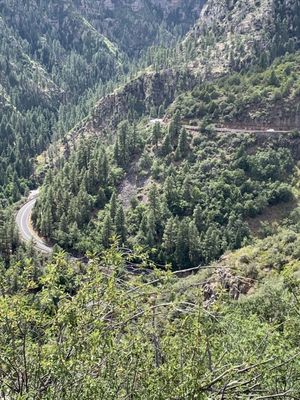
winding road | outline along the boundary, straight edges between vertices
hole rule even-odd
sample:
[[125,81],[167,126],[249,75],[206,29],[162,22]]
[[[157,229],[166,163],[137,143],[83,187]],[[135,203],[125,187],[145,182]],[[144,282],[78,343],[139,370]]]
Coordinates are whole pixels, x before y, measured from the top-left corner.
[[[41,237],[39,237],[32,227],[31,218],[32,211],[37,200],[39,192],[39,190],[35,190],[30,192],[27,202],[21,207],[16,216],[16,223],[18,227],[21,239],[25,242],[32,242],[37,250],[43,253],[48,254],[52,254],[53,248],[49,247]],[[292,131],[283,131],[271,129],[265,130],[242,129],[224,128],[215,128],[215,131],[219,133],[253,133],[258,135],[261,134],[286,134]],[[187,125],[183,125],[183,127],[190,131],[199,131],[199,127],[195,126]],[[155,120],[155,122],[158,121],[160,122],[162,120]]]
[[38,194],[38,190],[36,191],[32,191],[29,196],[27,202],[21,207],[16,216],[16,221],[19,231],[21,239],[25,242],[32,242],[35,248],[41,252],[47,254],[52,254],[52,248],[46,245],[46,244],[42,238],[40,238],[34,230],[31,223],[31,217],[32,211],[37,200]]

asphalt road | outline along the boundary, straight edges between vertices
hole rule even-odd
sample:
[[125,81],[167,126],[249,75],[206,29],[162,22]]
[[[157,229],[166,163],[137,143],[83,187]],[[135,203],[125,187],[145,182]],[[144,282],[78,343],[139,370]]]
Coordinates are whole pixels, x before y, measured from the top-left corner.
[[[248,129],[230,128],[226,128],[214,127],[214,131],[218,133],[239,133],[268,134],[287,134],[292,132],[291,130],[263,129]],[[183,125],[184,128],[190,131],[194,131],[198,132],[199,131],[199,127],[198,126],[188,125]]]
[[[26,242],[33,242],[35,248],[40,251],[47,254],[52,254],[53,249],[47,245],[43,239],[39,237],[33,229],[31,222],[31,217],[32,211],[37,199],[38,195],[38,190],[31,192],[26,203],[22,207],[18,212],[16,217],[16,221],[19,231],[22,240]],[[229,132],[234,133],[251,133],[260,134],[271,133],[275,134],[282,133],[288,133],[291,131],[281,131],[269,129],[270,130],[249,130],[243,129],[221,128],[215,128],[215,132],[216,131],[220,133],[225,133]],[[198,131],[200,127],[188,125],[183,125],[187,130],[194,131]]]
[[32,211],[37,199],[38,195],[38,191],[33,191],[30,195],[27,201],[18,212],[16,217],[16,221],[19,231],[21,239],[25,242],[33,242],[35,248],[40,251],[44,253],[48,254],[52,253],[52,248],[46,245],[43,239],[39,237],[33,229],[31,222],[31,217]]

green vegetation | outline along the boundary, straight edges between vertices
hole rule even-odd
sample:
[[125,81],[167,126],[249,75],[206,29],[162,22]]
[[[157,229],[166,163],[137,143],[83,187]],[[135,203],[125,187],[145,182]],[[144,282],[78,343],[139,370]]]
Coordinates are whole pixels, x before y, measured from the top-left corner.
[[[148,47],[163,42],[165,46],[175,42],[195,20],[197,13],[185,12],[197,2],[193,0],[181,6],[181,13],[177,13],[177,8],[164,10],[157,7],[151,12],[145,3],[138,14],[131,6],[125,4],[119,7],[112,13],[99,1],[82,4],[78,2],[57,4],[52,1],[32,1],[25,3],[21,2],[14,4],[8,1],[1,2],[0,7],[0,180],[0,205],[4,207],[19,200],[37,182],[34,173],[34,158],[47,149],[52,142],[62,137],[72,128],[90,114],[95,102],[126,80],[140,68],[145,68],[153,61],[149,54],[155,52],[154,47],[148,52]],[[110,18],[121,19],[116,30],[116,24],[109,24]],[[96,19],[92,10],[99,8],[99,14]],[[136,35],[137,29],[142,34]]]
[[241,0],[221,0],[217,2],[209,0],[205,12],[191,31],[183,43],[186,51],[195,68],[202,72],[205,78],[214,78],[233,71],[241,71],[258,67],[265,68],[273,62],[275,58],[280,57],[288,53],[292,53],[299,49],[300,30],[299,32],[300,10],[299,3],[295,1],[275,0],[270,1],[258,0],[245,1]]
[[296,53],[276,60],[270,67],[263,71],[260,70],[255,72],[251,71],[232,74],[228,76],[210,83],[203,83],[197,86],[190,92],[180,95],[173,106],[175,110],[178,110],[185,119],[204,119],[205,122],[209,121],[218,122],[235,122],[249,126],[257,124],[273,126],[280,123],[277,122],[276,107],[279,106],[283,115],[281,119],[291,119],[290,125],[296,126],[296,120],[295,116],[299,111],[300,80],[299,76],[300,54]]
[[[277,274],[258,287],[255,294],[240,297],[239,302],[233,301],[221,280],[213,284],[211,298],[206,300],[209,307],[203,308],[202,286],[209,274],[200,275],[183,281],[168,273],[156,272],[150,276],[134,276],[129,279],[124,272],[126,260],[115,247],[96,259],[91,259],[89,265],[71,265],[59,252],[40,271],[29,258],[1,273],[1,314],[0,318],[1,364],[1,396],[22,399],[76,399],[122,399],[129,398],[154,400],[182,398],[219,399],[221,395],[229,399],[240,399],[272,397],[296,398],[299,391],[299,293],[299,279],[293,278],[293,269],[287,267],[282,275]],[[144,265],[150,267],[144,254],[128,256],[127,262],[144,259]]]
[[[207,0],[207,7],[184,40],[179,40],[192,25],[205,0],[152,0],[18,1],[0,0],[0,398],[4,400],[103,400],[231,400],[298,399],[300,391],[299,333],[300,291],[299,123],[300,1],[271,0]],[[15,224],[15,212],[29,190],[41,189],[32,216],[33,227],[53,248],[53,254],[38,254],[34,243],[21,243]],[[252,127],[269,127],[258,134],[221,132],[214,128],[217,124],[242,127],[245,132]],[[271,128],[292,131],[285,134],[274,133]]]
[[51,140],[51,134],[55,118],[54,114],[48,110],[43,110],[40,106],[27,111],[22,114],[14,110],[10,109],[1,113],[0,120],[0,203],[1,207],[6,207],[9,203],[19,201],[22,195],[24,195],[32,184],[34,179],[33,172],[33,159],[35,155],[43,151],[49,144]]
[[[245,221],[260,214],[268,206],[290,201],[293,197],[291,185],[296,161],[292,157],[289,149],[278,147],[276,141],[260,145],[249,135],[231,136],[219,136],[202,133],[192,135],[179,125],[180,118],[177,114],[166,129],[158,123],[147,129],[124,122],[120,124],[115,143],[104,150],[103,139],[80,142],[77,149],[66,162],[61,160],[57,169],[48,173],[33,216],[33,221],[41,234],[68,250],[75,250],[83,254],[94,251],[99,252],[110,245],[109,238],[117,234],[121,244],[126,244],[131,248],[140,245],[151,250],[153,259],[162,264],[171,263],[175,269],[210,263],[228,250],[240,248],[250,237],[250,232]],[[125,177],[141,182],[139,195],[135,185],[133,193],[127,194],[126,185],[121,189],[120,200],[116,194]],[[136,195],[145,200],[138,202]]]

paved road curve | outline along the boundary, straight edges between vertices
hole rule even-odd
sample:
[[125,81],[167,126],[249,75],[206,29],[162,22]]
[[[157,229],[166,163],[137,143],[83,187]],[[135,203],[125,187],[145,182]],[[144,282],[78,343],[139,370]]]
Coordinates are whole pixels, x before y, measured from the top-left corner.
[[19,231],[21,237],[23,241],[28,242],[33,242],[36,249],[44,253],[48,254],[52,253],[52,248],[46,245],[45,243],[34,231],[31,224],[31,217],[32,211],[37,199],[38,195],[38,191],[32,191],[29,196],[27,201],[18,212],[16,217],[16,221]]
[[[16,220],[22,240],[26,242],[32,241],[36,249],[44,253],[48,254],[52,253],[53,249],[47,245],[43,239],[39,237],[33,229],[31,222],[31,217],[32,211],[37,199],[38,195],[38,190],[31,192],[28,200],[17,213]],[[268,133],[279,134],[290,133],[290,131],[280,131],[271,129],[267,130],[253,130],[226,128],[218,128],[218,127],[214,130],[219,133],[248,133],[263,134]],[[199,131],[199,126],[183,125],[187,130],[194,131]],[[152,120],[156,122],[161,120]]]

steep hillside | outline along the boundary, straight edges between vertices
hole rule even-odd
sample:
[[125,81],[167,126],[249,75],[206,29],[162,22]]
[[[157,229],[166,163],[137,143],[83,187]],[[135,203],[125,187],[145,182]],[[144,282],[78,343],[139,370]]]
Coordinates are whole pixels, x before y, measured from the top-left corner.
[[246,221],[260,217],[269,208],[275,206],[291,209],[296,204],[295,193],[296,166],[300,156],[298,135],[273,135],[229,134],[216,134],[212,131],[187,132],[180,124],[180,117],[177,113],[167,126],[142,122],[137,125],[123,121],[114,133],[114,139],[103,134],[98,138],[93,136],[77,142],[74,150],[62,156],[48,173],[33,215],[33,222],[40,234],[66,249],[84,254],[88,251],[99,251],[110,246],[110,237],[117,235],[119,244],[131,248],[142,246],[151,252],[151,257],[160,264],[169,263],[175,269],[206,264],[220,257],[225,251],[239,248],[253,238]]
[[18,36],[16,37],[13,30],[9,28],[5,21],[0,17],[0,47],[1,51],[0,62],[0,83],[2,87],[6,92],[7,101],[8,100],[21,110],[40,105],[51,108],[57,107],[62,94],[58,86],[49,75],[45,69],[36,60],[32,59],[27,47]]
[[300,33],[300,7],[298,1],[276,0],[251,0],[246,2],[242,0],[217,1],[209,0],[204,7],[199,20],[188,36],[185,42],[186,49],[194,60],[191,66],[207,77],[219,76],[231,70],[238,70],[253,65],[265,67],[276,57],[283,55],[287,52],[292,52],[299,47]]
[[[174,93],[172,86],[176,88],[175,95],[185,91],[189,87],[194,87],[193,97],[204,87],[206,82],[228,74],[234,71],[245,72],[250,70],[260,72],[266,69],[276,57],[289,53],[293,53],[298,49],[300,36],[299,29],[300,11],[297,1],[270,0],[243,2],[245,1],[221,1],[209,0],[204,5],[199,19],[187,36],[173,51],[163,50],[151,55],[153,76],[155,81],[160,73],[160,81],[166,99],[157,100],[153,103],[149,94],[145,96],[150,99],[150,104],[139,106],[137,115],[151,113],[152,116],[161,115],[172,100]],[[190,119],[206,114],[209,106],[215,118],[218,113],[228,119],[238,114],[241,124],[245,119],[250,125],[255,126],[254,118],[259,118],[262,126],[271,125],[272,114],[278,117],[276,124],[281,124],[282,128],[293,128],[297,121],[297,97],[297,88],[295,82],[291,88],[292,75],[288,83],[282,78],[285,87],[280,87],[267,93],[267,84],[261,83],[260,95],[252,88],[246,91],[249,98],[235,107],[232,103],[241,87],[236,88],[229,101],[222,99],[223,111],[215,110],[217,101],[211,105],[212,98],[207,95],[197,109],[197,103],[192,100],[187,101],[187,110],[182,113]],[[99,132],[104,128],[109,128],[112,121],[119,122],[120,118],[115,118],[116,114],[124,118],[128,112],[128,97],[130,93],[130,103],[139,103],[143,97],[142,93],[149,93],[151,86],[149,82],[149,72],[119,90],[118,94],[104,98],[95,106],[90,117],[81,125],[80,132],[94,131]],[[187,77],[188,82],[184,85],[178,85],[177,77],[180,73]],[[261,108],[263,102],[266,108],[259,117],[256,110]],[[278,111],[282,104],[284,110]],[[164,92],[169,87],[169,94]],[[173,76],[173,83],[169,84]]]
[[[56,158],[57,178],[50,171],[33,217],[35,225],[41,234],[66,248],[84,253],[89,250],[109,247],[109,237],[114,234],[119,235],[121,243],[129,246],[142,245],[153,250],[153,259],[162,264],[169,262],[176,268],[207,263],[217,258],[227,250],[242,247],[252,236],[246,223],[247,219],[261,216],[267,208],[278,205],[290,209],[295,204],[294,179],[299,153],[298,127],[299,123],[299,53],[278,58],[268,67],[255,58],[252,67],[247,60],[237,67],[242,71],[233,73],[237,66],[229,66],[212,73],[209,80],[205,80],[206,72],[197,67],[204,64],[183,65],[182,57],[174,68],[143,72],[136,78],[98,102],[87,118],[72,131],[65,141],[65,157],[69,157],[67,164]],[[255,31],[259,42],[266,46],[264,51],[273,51],[263,25],[254,23],[255,18],[265,18],[271,7],[271,2],[257,3],[257,8],[250,4],[246,8],[238,2],[221,6],[213,2],[206,5],[199,20],[205,18],[207,25],[196,47],[216,33],[210,17],[215,12],[214,21],[222,21],[218,38],[223,41],[232,19],[240,29],[245,19]],[[258,137],[245,135],[216,135],[211,123],[247,129],[265,127],[265,134]],[[293,134],[272,137],[272,129],[296,130]],[[65,183],[73,195],[72,202],[68,196],[55,196],[62,192]],[[269,15],[274,26],[280,14],[274,2],[274,12]],[[201,124],[201,130],[194,129],[187,132],[183,124]],[[232,44],[243,31],[237,30],[228,36]],[[229,46],[222,46],[222,56],[218,58],[220,66]],[[218,47],[217,40],[206,44],[210,51]],[[247,34],[244,41],[252,44],[248,54],[256,48]],[[70,139],[76,145],[70,150]],[[236,54],[236,61],[241,60],[240,55]],[[78,176],[75,185],[71,182]],[[214,56],[210,60],[214,66]],[[291,35],[295,33],[291,26]],[[77,212],[84,207],[84,212]]]
[[[95,1],[83,1],[73,2],[66,0],[58,4],[54,1],[36,1],[13,3],[3,0],[0,3],[0,14],[3,22],[10,31],[9,36],[19,43],[20,47],[33,59],[39,62],[55,82],[61,86],[66,92],[76,96],[99,81],[105,81],[112,78],[117,72],[121,74],[128,56],[139,55],[140,50],[146,50],[148,46],[163,41],[164,45],[182,35],[193,25],[200,11],[203,1],[190,0],[189,2],[175,1],[150,2],[143,0],[132,2],[122,1],[117,4],[113,2],[101,0]],[[123,64],[120,70],[120,60]]]
[[[101,35],[74,9],[63,3],[58,6],[55,2],[47,2],[11,3],[2,1],[0,5],[1,20],[3,25],[2,36],[3,47],[2,56],[8,59],[16,60],[9,76],[5,68],[1,70],[4,77],[13,76],[15,69],[16,83],[12,78],[6,83],[9,90],[24,91],[27,95],[26,87],[31,86],[37,91],[48,88],[44,81],[54,82],[69,100],[80,97],[79,95],[99,81],[106,81],[116,74],[118,60],[115,47],[108,39]],[[21,71],[25,67],[24,75],[26,81],[31,76],[36,76],[34,84],[24,86],[23,81],[19,82]],[[35,97],[28,91],[28,100]],[[21,100],[21,105],[26,104],[25,98]],[[8,51],[12,54],[9,58]],[[41,74],[43,79],[39,78]],[[26,107],[30,108],[31,104]]]
[[[300,285],[300,105],[299,0],[0,0],[0,398],[4,400],[230,400],[299,399]],[[201,16],[184,40],[172,46],[194,22],[203,5]]]
[[50,142],[62,136],[79,121],[87,115],[93,103],[104,94],[111,93],[117,82],[122,80],[128,72],[137,67],[133,59],[138,56],[150,46],[161,41],[168,45],[189,29],[195,20],[202,6],[202,2],[165,1],[155,4],[144,0],[132,2],[125,1],[117,3],[108,1],[32,1],[24,2],[0,0],[0,106],[3,111],[0,117],[1,136],[3,139],[0,145],[0,171],[4,173],[0,180],[0,200],[4,205],[21,197],[35,179],[33,175],[33,158],[47,148]]
[[202,6],[206,0],[158,0],[152,0],[148,1],[144,0],[127,1],[99,0],[93,1],[89,0],[87,1],[79,1],[77,7],[96,29],[115,42],[128,55],[137,54],[151,44],[156,44],[161,43],[165,45],[174,40],[178,34],[182,35],[189,30],[198,17]]
[[271,129],[286,129],[295,130],[300,129],[300,83],[299,76],[300,52],[279,58],[268,68],[262,72],[242,73],[235,73],[227,77],[207,83],[198,83],[194,86],[193,90],[180,95],[169,110],[170,115],[177,109],[186,121],[197,124],[201,122],[205,124],[210,122],[223,126],[248,129],[262,128]]
[[163,116],[167,108],[174,100],[178,92],[186,92],[195,86],[196,78],[188,71],[184,71],[180,72],[169,69],[157,73],[153,72],[142,74],[117,90],[115,92],[104,97],[98,102],[90,112],[90,116],[69,133],[72,139],[80,134],[101,134],[107,130],[114,130],[121,121],[127,118],[131,121],[136,120],[144,116],[151,116],[154,118],[159,115]]

